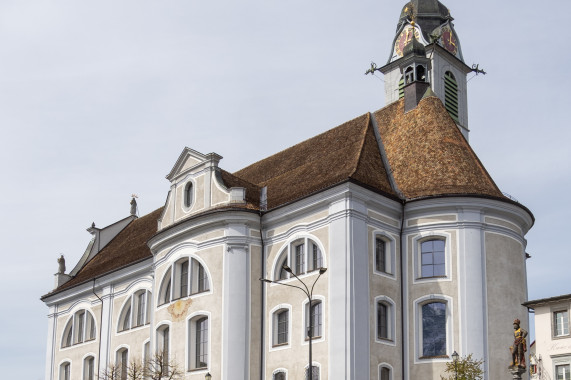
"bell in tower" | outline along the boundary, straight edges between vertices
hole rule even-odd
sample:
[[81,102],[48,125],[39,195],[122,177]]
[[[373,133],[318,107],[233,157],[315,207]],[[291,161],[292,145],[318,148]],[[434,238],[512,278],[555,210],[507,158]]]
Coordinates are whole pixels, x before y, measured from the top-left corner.
[[[397,26],[396,32],[387,64],[379,69],[385,76],[385,95],[387,104],[397,101],[405,96],[405,91],[408,85],[414,82],[425,82],[442,101],[448,112],[460,129],[467,140],[469,132],[468,123],[467,96],[467,74],[473,70],[464,63],[459,39],[454,29],[453,20],[447,7],[437,0],[412,0],[404,5]],[[416,86],[418,91],[423,86]]]

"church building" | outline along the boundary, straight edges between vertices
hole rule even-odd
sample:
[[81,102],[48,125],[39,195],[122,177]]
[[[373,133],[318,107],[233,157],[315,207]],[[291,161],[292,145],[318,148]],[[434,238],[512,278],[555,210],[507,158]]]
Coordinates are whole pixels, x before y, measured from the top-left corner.
[[175,362],[184,379],[272,380],[328,379],[333,380],[401,380],[439,379],[454,352],[484,360],[485,379],[506,379],[511,358],[508,348],[513,341],[512,321],[517,317],[528,330],[526,267],[526,235],[535,217],[526,207],[503,194],[469,145],[467,75],[475,70],[466,65],[449,9],[437,0],[413,0],[403,6],[386,65],[370,69],[384,73],[386,106],[360,116],[233,173],[224,170],[221,155],[184,148],[165,177],[170,184],[165,204],[141,218],[134,213],[104,228],[90,226],[92,237],[82,258],[69,273],[57,272],[55,288],[41,298],[49,309],[45,380],[92,380],[112,367],[117,369],[116,379],[126,379],[131,363],[146,363],[158,352],[166,362]]

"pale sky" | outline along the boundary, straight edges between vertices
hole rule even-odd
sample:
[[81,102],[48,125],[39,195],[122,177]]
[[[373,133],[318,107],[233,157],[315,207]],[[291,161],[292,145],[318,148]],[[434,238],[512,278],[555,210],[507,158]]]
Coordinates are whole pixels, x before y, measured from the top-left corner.
[[[170,185],[165,178],[185,145],[203,153],[216,152],[224,157],[219,166],[231,172],[365,113],[384,107],[384,83],[380,77],[363,76],[371,61],[386,64],[403,1],[269,0],[263,1],[127,0],[71,1],[3,0],[0,4],[0,156],[2,179],[0,206],[3,211],[0,229],[4,246],[4,269],[0,281],[2,296],[0,362],[4,378],[43,379],[47,331],[47,308],[38,298],[52,289],[57,257],[63,253],[71,270],[92,236],[84,230],[94,222],[101,228],[128,215],[130,194],[137,193],[141,216],[163,205]],[[571,167],[569,111],[571,107],[569,64],[571,59],[566,23],[571,10],[570,1],[471,1],[447,0],[468,66],[478,62],[489,74],[475,77],[468,82],[470,143],[502,191],[509,193],[534,212],[536,223],[527,236],[529,299],[569,294],[570,247],[566,223],[571,211]]]

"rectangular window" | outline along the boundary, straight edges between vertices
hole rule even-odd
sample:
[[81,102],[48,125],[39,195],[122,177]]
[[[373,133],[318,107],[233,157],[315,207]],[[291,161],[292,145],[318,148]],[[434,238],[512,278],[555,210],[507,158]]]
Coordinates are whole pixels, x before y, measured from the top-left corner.
[[387,312],[388,310],[387,305],[378,302],[377,307],[378,307],[377,312],[377,334],[378,338],[383,339],[389,339],[388,330],[388,316]]
[[309,270],[311,271],[320,269],[323,266],[322,261],[322,254],[318,246],[317,245],[312,243],[311,246],[311,257],[309,261],[309,266],[310,266]]
[[208,318],[202,318],[196,322],[196,368],[204,368],[208,366]]
[[137,326],[142,326],[145,322],[146,300],[146,291],[145,293],[144,291],[137,295],[137,316],[136,320]]
[[281,312],[280,312],[277,317],[277,344],[284,344],[288,343],[288,323],[289,325],[288,311],[286,310]]
[[[315,380],[319,380],[319,367],[315,366],[312,366],[312,379]],[[307,380],[309,379],[309,375],[308,368],[306,368],[305,371],[305,379]]]
[[564,365],[557,365],[556,368],[556,380],[571,380],[570,370],[570,366],[571,365],[568,364]]
[[446,275],[445,268],[445,242],[442,240],[431,240],[421,243],[421,277],[442,277]]
[[390,369],[386,367],[382,367],[380,373],[380,380],[390,380]]
[[188,296],[188,283],[189,267],[189,263],[188,261],[184,261],[180,266],[180,297],[184,297]]
[[165,366],[167,366],[169,362],[169,349],[170,335],[170,331],[169,327],[165,327],[162,331],[163,345],[162,344],[163,362]]
[[127,380],[128,372],[128,351],[125,349],[121,352],[120,357],[120,380]]
[[76,323],[77,329],[76,331],[77,337],[76,343],[82,343],[84,340],[84,328],[85,312],[81,312],[76,315],[77,320],[77,325]]
[[295,247],[295,273],[298,275],[304,273],[305,269],[305,255],[304,244],[300,244],[296,246]]
[[431,302],[422,306],[422,357],[434,357],[446,355],[446,304],[442,302]]
[[309,338],[309,331],[312,327],[312,337],[321,337],[322,333],[322,305],[321,301],[314,301],[310,308],[309,319],[306,328],[306,338]]
[[387,273],[386,253],[385,248],[386,250],[386,245],[385,241],[379,238],[376,238],[375,257],[375,267],[378,272],[382,272]]
[[569,315],[568,311],[558,311],[553,313],[554,319],[554,336],[559,337],[557,336],[562,336],[569,335]]

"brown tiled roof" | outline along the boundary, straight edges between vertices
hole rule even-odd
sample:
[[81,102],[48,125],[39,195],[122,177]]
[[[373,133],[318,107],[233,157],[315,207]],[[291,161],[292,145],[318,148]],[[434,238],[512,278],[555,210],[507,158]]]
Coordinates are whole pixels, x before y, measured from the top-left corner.
[[326,132],[298,144],[234,173],[237,176],[262,187],[267,186],[268,210],[314,193],[352,178],[367,186],[394,196],[384,167],[382,163],[370,118],[370,114],[365,114]]
[[[420,101],[416,109],[404,113],[404,100],[393,103],[372,114],[368,113],[247,167],[232,174],[220,169],[220,176],[227,187],[244,187],[246,191],[246,204],[230,204],[195,215],[201,216],[211,212],[223,212],[227,210],[259,209],[260,188],[267,186],[268,209],[276,208],[344,182],[351,181],[396,200],[402,196],[409,200],[432,196],[459,195],[489,196],[506,200],[485,169],[437,97],[429,96]],[[157,232],[157,221],[162,212],[161,208],[132,222],[122,231],[69,281],[58,288],[55,292],[69,288],[137,262],[152,257],[147,242]],[[371,116],[375,119],[388,166],[384,165]],[[397,188],[392,189],[389,172]]]
[[407,199],[432,196],[458,194],[490,196],[504,198],[502,194],[477,157],[450,116],[439,98],[433,96],[422,99],[414,110],[404,113],[404,99],[389,105],[374,114],[397,187]]
[[160,208],[133,221],[126,227],[106,246],[89,261],[84,267],[80,269],[76,276],[56,289],[56,292],[75,286],[139,261],[153,257],[146,242],[157,232],[157,221],[164,209]]

